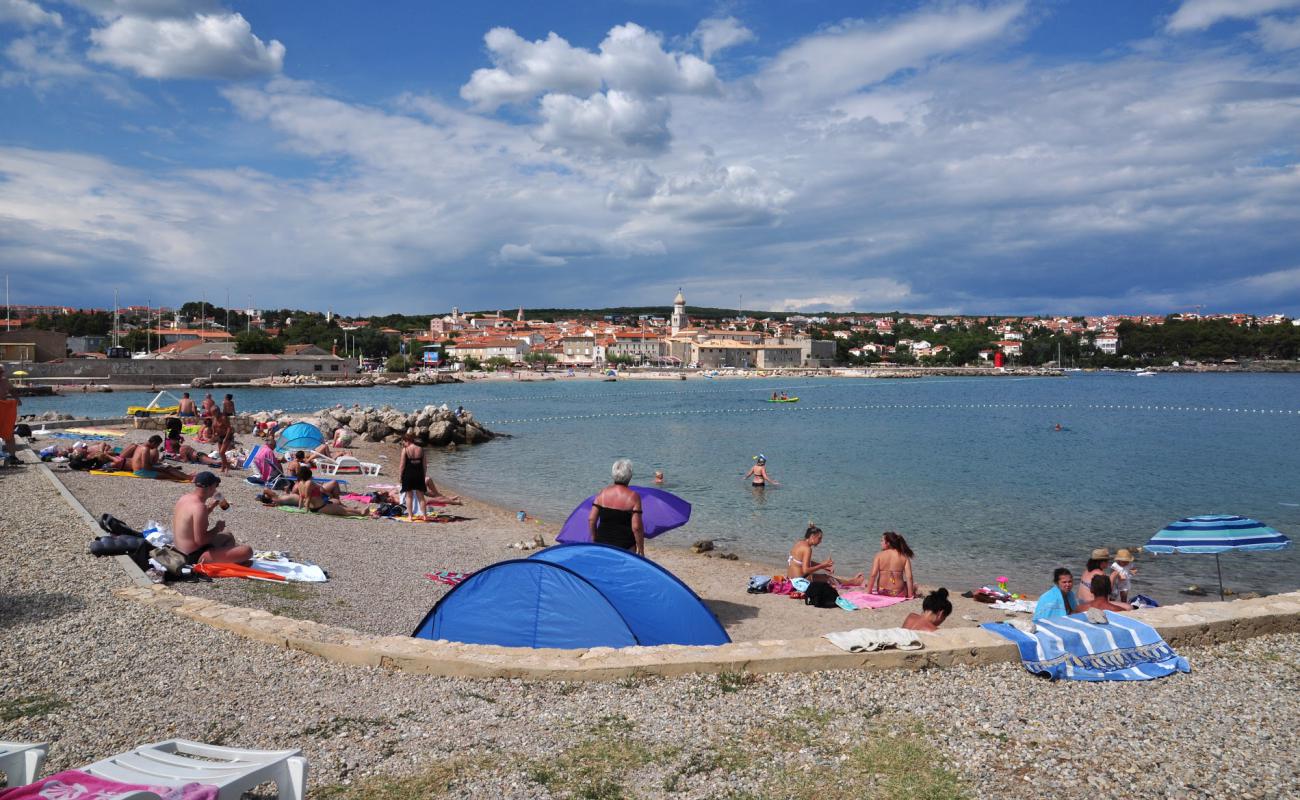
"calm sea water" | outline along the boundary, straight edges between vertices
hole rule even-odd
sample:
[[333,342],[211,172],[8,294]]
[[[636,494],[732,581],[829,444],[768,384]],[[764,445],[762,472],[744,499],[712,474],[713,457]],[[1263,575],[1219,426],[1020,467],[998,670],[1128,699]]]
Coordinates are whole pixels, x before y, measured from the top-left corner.
[[[493,383],[368,390],[240,390],[235,395],[241,409],[312,410],[338,402],[415,408],[430,403],[462,404],[491,427],[513,437],[452,454],[430,453],[433,475],[478,497],[558,522],[580,501],[608,482],[609,466],[619,456],[634,460],[637,483],[650,483],[653,469],[666,471],[666,487],[695,504],[692,522],[663,540],[681,546],[703,537],[726,541],[725,547],[778,564],[811,519],[827,532],[818,556],[834,555],[840,573],[866,568],[884,530],[899,530],[917,553],[917,579],[965,588],[1006,574],[1014,587],[1038,592],[1048,585],[1052,568],[1065,564],[1079,572],[1090,548],[1139,546],[1167,522],[1191,514],[1236,513],[1258,518],[1294,537],[1300,530],[1300,375],[1161,375],[1145,379],[1119,373],[1072,373],[1069,378],[870,380],[848,379]],[[1223,556],[1224,584],[1239,591],[1283,591],[1300,587],[1300,550]],[[1146,556],[1139,561],[1138,589],[1167,599],[1188,583],[1216,586],[1213,556]],[[23,410],[117,415],[147,392],[27,400]],[[756,492],[741,478],[758,452],[767,455],[769,473],[784,485]],[[764,402],[774,389],[802,398],[797,405]]]

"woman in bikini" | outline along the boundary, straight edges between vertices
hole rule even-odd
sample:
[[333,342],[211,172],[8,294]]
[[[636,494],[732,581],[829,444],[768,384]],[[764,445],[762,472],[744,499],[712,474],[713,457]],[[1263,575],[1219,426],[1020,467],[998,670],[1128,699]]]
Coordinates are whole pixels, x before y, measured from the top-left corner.
[[632,463],[626,459],[620,459],[612,465],[613,483],[602,490],[595,496],[588,520],[588,527],[592,542],[606,544],[628,550],[644,557],[644,534],[641,496],[629,488],[632,475]]
[[921,614],[909,613],[901,627],[911,630],[934,632],[938,631],[940,625],[951,615],[953,608],[946,588],[940,588],[927,595],[923,602]]
[[297,474],[298,480],[292,493],[297,497],[298,508],[304,508],[311,512],[339,516],[375,516],[373,510],[354,509],[337,500],[332,499],[323,491],[322,487],[312,480],[312,470],[307,467],[299,467]]
[[809,524],[802,539],[793,546],[787,559],[787,577],[827,581],[846,586],[862,585],[864,576],[860,573],[850,580],[840,580],[833,575],[833,558],[819,563],[814,560],[813,548],[822,542],[824,535],[819,527]]
[[914,554],[903,537],[895,532],[887,531],[882,535],[881,550],[874,558],[867,584],[868,592],[887,596],[912,598],[917,595],[912,573],[912,561]]
[[754,458],[756,463],[751,467],[744,477],[750,479],[752,487],[761,488],[769,484],[779,486],[780,483],[771,478],[766,472],[765,464],[766,460],[764,456],[760,454]]

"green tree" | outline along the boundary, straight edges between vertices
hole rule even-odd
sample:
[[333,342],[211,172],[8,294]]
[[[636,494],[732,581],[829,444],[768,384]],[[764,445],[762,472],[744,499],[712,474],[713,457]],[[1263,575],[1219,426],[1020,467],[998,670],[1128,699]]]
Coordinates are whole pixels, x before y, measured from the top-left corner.
[[249,331],[237,334],[234,339],[236,353],[243,354],[282,354],[286,348],[283,341],[269,336],[262,329],[253,329]]
[[466,355],[461,360],[463,366],[466,371],[476,371],[482,369],[482,364],[479,359],[471,355]]
[[409,368],[409,362],[407,357],[401,354],[397,354],[389,357],[385,363],[385,368],[387,372],[406,373]]
[[504,356],[497,355],[487,359],[486,366],[493,371],[509,367],[513,363],[510,359]]
[[525,362],[533,366],[541,365],[543,372],[547,371],[549,366],[558,362],[558,358],[554,354],[539,352],[529,352],[524,357]]
[[151,345],[160,348],[161,344],[156,342],[144,329],[136,329],[127,333],[121,340],[121,345],[125,347],[132,352],[139,352],[147,350]]

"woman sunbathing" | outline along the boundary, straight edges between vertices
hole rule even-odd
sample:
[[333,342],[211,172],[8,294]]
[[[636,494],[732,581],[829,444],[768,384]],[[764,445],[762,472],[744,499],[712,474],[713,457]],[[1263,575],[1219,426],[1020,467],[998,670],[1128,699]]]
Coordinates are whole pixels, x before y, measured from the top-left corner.
[[912,574],[912,560],[915,555],[902,536],[895,532],[887,531],[882,535],[880,552],[875,556],[867,583],[868,591],[877,594],[896,597],[915,597],[917,592]]
[[794,544],[787,559],[787,577],[826,581],[849,586],[862,585],[864,576],[860,573],[852,579],[841,581],[833,575],[834,564],[832,558],[820,563],[814,560],[813,548],[821,543],[824,537],[822,530],[811,523],[805,531],[803,539]]
[[294,487],[293,493],[297,498],[299,508],[304,508],[311,512],[339,516],[375,516],[375,510],[355,509],[327,495],[322,486],[315,483],[312,479],[312,470],[308,467],[299,467],[297,474],[298,480]]
[[940,588],[927,595],[923,602],[921,614],[911,613],[906,617],[902,625],[905,629],[934,632],[952,614],[952,607],[946,588]]

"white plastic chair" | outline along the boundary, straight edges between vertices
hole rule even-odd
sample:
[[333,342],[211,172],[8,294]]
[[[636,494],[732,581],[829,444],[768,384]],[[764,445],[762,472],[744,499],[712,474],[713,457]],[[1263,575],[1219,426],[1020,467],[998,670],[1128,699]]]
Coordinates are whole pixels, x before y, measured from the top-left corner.
[[337,459],[332,459],[318,454],[315,459],[315,463],[322,474],[333,476],[341,474],[353,474],[374,476],[380,474],[381,465],[371,462],[363,462],[352,456],[341,456]]
[[304,800],[308,767],[300,749],[269,751],[231,748],[178,739],[173,739],[145,745],[84,767],[82,771],[110,780],[126,783],[177,787],[196,782],[217,787],[219,800],[238,800],[242,794],[267,781],[275,782],[280,800]]
[[0,741],[0,772],[3,772],[10,787],[21,786],[34,782],[48,752],[48,743],[28,743],[9,741]]

